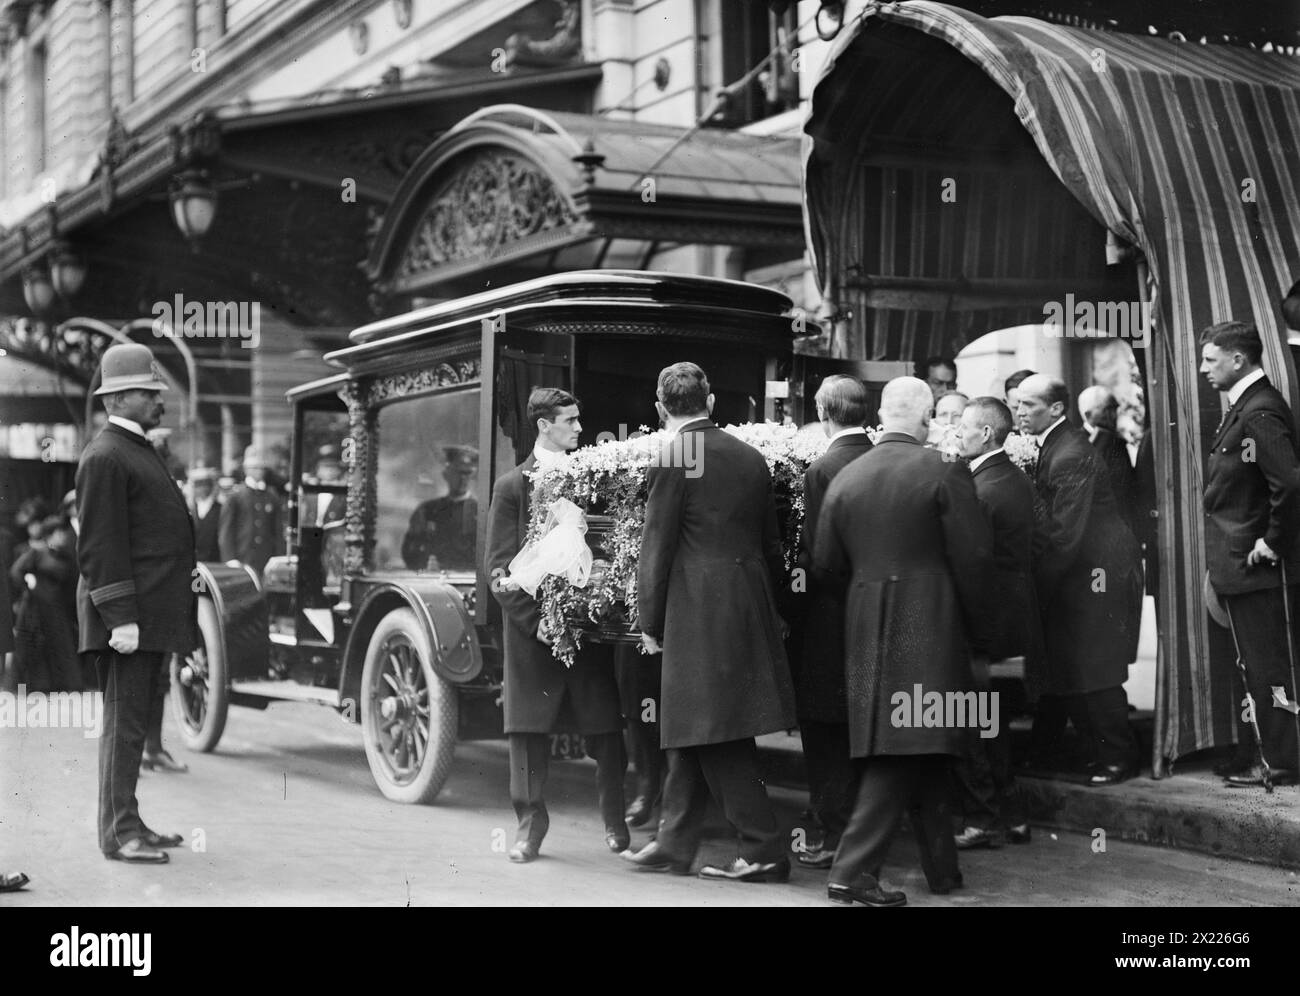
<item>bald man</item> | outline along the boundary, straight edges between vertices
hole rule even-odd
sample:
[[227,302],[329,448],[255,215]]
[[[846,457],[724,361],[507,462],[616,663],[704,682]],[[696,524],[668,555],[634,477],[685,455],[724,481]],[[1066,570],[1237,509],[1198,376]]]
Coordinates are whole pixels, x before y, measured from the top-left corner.
[[898,704],[919,694],[949,696],[974,689],[968,646],[983,643],[987,620],[985,601],[993,571],[991,534],[966,467],[925,446],[934,398],[926,381],[904,376],[885,385],[879,412],[884,430],[873,449],[849,463],[832,481],[821,510],[813,550],[813,578],[819,583],[845,590],[844,642],[850,751],[856,766],[855,802],[830,871],[827,894],[834,903],[897,906],[906,903],[905,893],[882,888],[880,875],[891,839],[905,810],[909,810],[929,890],[940,895],[962,885],[952,829],[948,779],[952,760],[964,752],[967,729],[952,723],[916,725]]
[[1036,437],[1040,451],[1035,470],[1034,581],[1043,632],[1042,692],[1030,747],[1040,757],[1057,751],[1068,719],[1089,746],[1088,785],[1103,786],[1122,782],[1136,775],[1137,747],[1128,723],[1128,703],[1123,686],[1136,653],[1141,609],[1142,579],[1139,547],[1117,504],[1104,466],[1085,433],[1065,422],[1070,397],[1062,380],[1038,373],[1020,383],[1017,416],[1022,433]]

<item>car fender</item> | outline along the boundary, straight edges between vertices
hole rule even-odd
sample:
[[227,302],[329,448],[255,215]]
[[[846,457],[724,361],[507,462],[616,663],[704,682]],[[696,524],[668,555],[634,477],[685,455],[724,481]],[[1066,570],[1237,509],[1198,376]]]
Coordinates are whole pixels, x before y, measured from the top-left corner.
[[464,684],[476,678],[483,669],[483,658],[472,618],[459,591],[450,584],[436,577],[418,577],[409,579],[385,581],[376,584],[367,591],[356,613],[345,644],[340,682],[340,699],[356,698],[359,693],[360,675],[370,638],[380,618],[397,607],[410,607],[428,636],[434,652],[432,667],[436,674],[452,684]]
[[220,637],[227,668],[227,683],[240,678],[265,676],[268,666],[268,616],[266,603],[254,572],[245,565],[233,567],[217,562],[202,562],[195,565],[196,593],[212,599],[220,625]]

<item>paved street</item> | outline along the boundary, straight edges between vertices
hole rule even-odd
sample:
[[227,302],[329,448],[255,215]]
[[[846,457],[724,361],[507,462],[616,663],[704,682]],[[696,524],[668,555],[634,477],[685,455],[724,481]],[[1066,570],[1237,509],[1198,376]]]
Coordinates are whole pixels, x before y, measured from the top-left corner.
[[[513,837],[504,743],[465,744],[437,806],[406,807],[384,801],[370,779],[358,730],[324,708],[281,704],[263,712],[234,708],[218,754],[175,753],[192,765],[188,775],[143,774],[140,785],[142,813],[156,830],[185,832],[187,843],[166,867],[132,867],[102,859],[95,845],[94,810],[96,743],[77,730],[1,729],[0,868],[26,870],[34,882],[27,892],[0,896],[0,906],[57,905],[573,905],[825,906],[824,875],[797,870],[787,885],[743,885],[636,873],[604,850],[595,809],[591,762],[556,762],[550,786],[552,826],[539,862],[515,867],[503,854]],[[1292,872],[1114,841],[1099,855],[1088,836],[1036,830],[1033,845],[963,855],[966,889],[949,897],[928,896],[909,839],[900,836],[886,873],[886,884],[905,889],[912,905],[1080,905],[1181,906],[1255,904],[1282,906],[1300,904],[1300,879]],[[784,818],[793,826],[804,801],[794,791],[774,790]],[[721,824],[707,854],[725,858],[729,849]],[[187,844],[201,834],[205,850],[196,853]]]

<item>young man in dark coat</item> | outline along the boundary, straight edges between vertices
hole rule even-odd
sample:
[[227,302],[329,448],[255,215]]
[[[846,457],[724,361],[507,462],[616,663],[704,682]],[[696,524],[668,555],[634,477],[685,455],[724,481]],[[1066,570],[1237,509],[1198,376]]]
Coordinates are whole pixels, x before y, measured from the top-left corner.
[[1139,547],[1114,498],[1106,470],[1084,433],[1065,422],[1069,396],[1063,381],[1038,373],[1021,383],[1017,416],[1023,433],[1038,438],[1039,454],[1035,469],[1035,525],[1033,553],[1035,588],[1044,639],[1043,684],[1031,742],[1035,755],[1047,755],[1058,745],[1068,719],[1091,744],[1090,786],[1120,783],[1136,774],[1136,746],[1128,720],[1128,703],[1123,685],[1136,654],[1141,611],[1142,577]]
[[[886,384],[879,413],[885,430],[871,452],[854,461],[835,478],[825,498],[815,541],[815,576],[823,582],[845,584],[845,643],[850,751],[858,763],[855,805],[829,874],[828,894],[833,902],[886,906],[904,905],[906,895],[881,888],[880,875],[890,842],[905,810],[909,812],[928,886],[941,895],[962,884],[952,830],[949,772],[952,758],[962,754],[969,726],[990,727],[998,721],[990,699],[982,710],[975,702],[968,646],[982,639],[992,562],[990,533],[968,472],[961,464],[923,446],[933,406],[932,390],[921,380],[903,376]],[[962,703],[960,719],[954,706],[935,717],[927,704],[937,695],[941,703]]]
[[597,762],[597,788],[607,847],[616,854],[628,849],[631,839],[625,820],[624,777],[628,762],[622,734],[623,723],[610,645],[589,644],[580,651],[572,669],[554,658],[538,602],[525,591],[506,583],[509,564],[525,545],[530,516],[531,476],[540,468],[565,459],[565,453],[577,447],[582,428],[578,401],[569,392],[553,388],[536,388],[528,401],[528,419],[537,426],[538,440],[527,461],[502,476],[494,485],[490,509],[485,563],[495,597],[503,609],[504,667],[504,717],[511,763],[510,794],[518,822],[517,839],[507,856],[517,864],[535,860],[550,823],[543,795],[549,764],[549,733],[568,731],[583,733],[587,751]]
[[[1002,447],[1012,427],[1012,415],[1005,404],[994,397],[979,397],[967,404],[957,430],[962,457],[968,458],[976,494],[992,529],[994,568],[985,645],[975,647],[973,662],[978,687],[1000,693],[988,674],[988,664],[1009,658],[1030,656],[1038,651],[1037,616],[1032,590],[1032,540],[1034,520],[1034,490],[1028,476],[1012,462]],[[963,811],[964,827],[955,839],[958,849],[999,846],[1005,838],[1015,843],[1029,842],[1031,831],[1015,789],[1010,754],[1009,716],[1004,715],[998,734],[990,739],[972,731],[965,752],[954,769]]]
[[[796,860],[806,867],[829,868],[852,809],[853,768],[850,760],[844,679],[844,605],[842,588],[809,579],[802,649],[795,679],[796,710],[808,776],[810,805],[824,832],[820,847],[796,854]],[[807,573],[812,569],[814,542],[824,496],[836,474],[873,447],[863,425],[867,416],[868,395],[862,383],[852,376],[834,375],[825,378],[814,397],[818,418],[831,442],[826,452],[809,466],[804,475],[805,515],[801,537],[799,567]]]
[[1206,328],[1202,334],[1202,373],[1213,388],[1226,394],[1229,406],[1216,433],[1208,459],[1203,502],[1206,515],[1206,556],[1210,582],[1224,604],[1246,675],[1260,736],[1259,748],[1265,761],[1227,775],[1228,786],[1263,785],[1266,763],[1271,784],[1294,783],[1298,771],[1294,661],[1289,660],[1285,597],[1289,599],[1293,622],[1297,617],[1297,584],[1300,580],[1300,457],[1292,414],[1284,398],[1269,382],[1260,365],[1263,346],[1254,325],[1230,321]]
[[233,490],[222,506],[219,527],[219,547],[222,561],[239,561],[253,567],[260,575],[271,557],[284,552],[284,499],[267,477],[268,463],[264,454],[254,446],[246,448],[243,461],[245,481]]
[[196,559],[201,562],[220,561],[219,528],[223,503],[216,493],[217,472],[215,468],[197,465],[189,470],[187,475],[191,490],[190,508],[194,521],[196,541],[195,552]]
[[713,797],[741,839],[739,857],[723,866],[704,865],[700,876],[748,881],[784,880],[790,872],[779,825],[759,774],[754,737],[794,726],[793,693],[774,594],[784,572],[768,465],[757,450],[722,431],[708,419],[714,402],[705,373],[695,363],[679,362],[660,371],[656,406],[673,436],[646,477],[649,491],[638,574],[638,612],[646,650],[663,653],[660,730],[669,765],[657,840],[629,859],[642,870],[688,873],[700,844],[709,797]]
[[76,474],[79,521],[78,556],[81,578],[77,592],[81,652],[94,654],[104,701],[104,722],[99,755],[99,832],[101,849],[109,859],[159,864],[169,860],[162,848],[180,846],[180,835],[153,832],[139,816],[136,789],[151,701],[155,698],[163,661],[169,653],[188,653],[197,643],[196,605],[192,588],[194,533],[184,497],[145,434],[159,423],[164,408],[159,394],[164,389],[150,351],[140,344],[110,346],[102,360],[102,386],[94,393],[104,398],[109,422],[82,453]]

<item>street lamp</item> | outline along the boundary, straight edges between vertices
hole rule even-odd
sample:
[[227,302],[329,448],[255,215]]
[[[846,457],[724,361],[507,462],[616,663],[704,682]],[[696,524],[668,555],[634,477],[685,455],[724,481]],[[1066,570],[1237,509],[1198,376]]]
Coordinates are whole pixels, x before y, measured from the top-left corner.
[[76,296],[84,284],[87,274],[87,265],[85,259],[72,250],[66,243],[60,243],[51,254],[50,275],[53,288],[62,299],[69,300]]
[[170,195],[173,218],[180,232],[190,243],[193,250],[197,252],[197,241],[206,235],[214,220],[217,202],[217,191],[207,180],[203,172],[198,170],[187,170],[175,177]]
[[48,314],[54,303],[56,292],[48,270],[43,263],[27,267],[23,272],[22,278],[24,299],[29,309],[39,318]]

